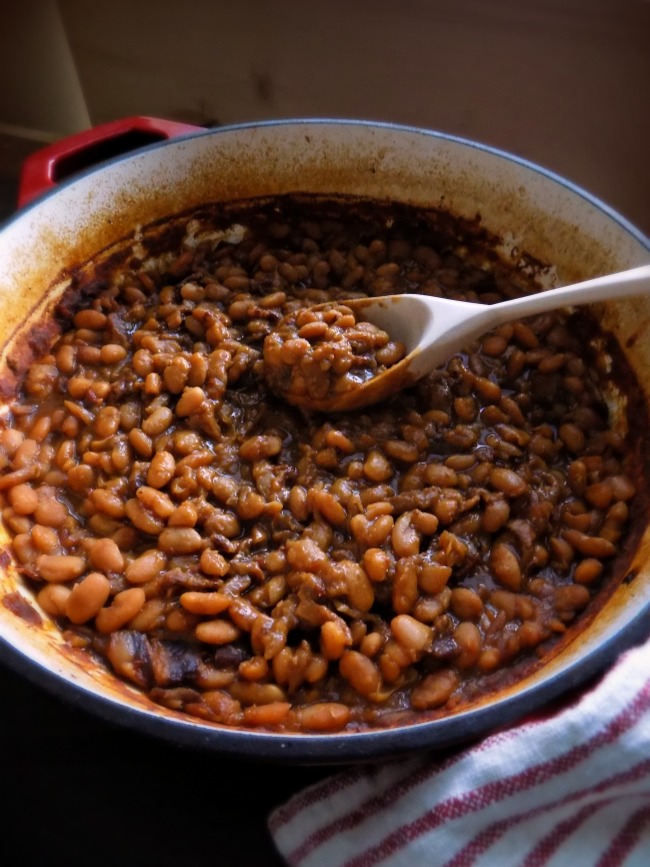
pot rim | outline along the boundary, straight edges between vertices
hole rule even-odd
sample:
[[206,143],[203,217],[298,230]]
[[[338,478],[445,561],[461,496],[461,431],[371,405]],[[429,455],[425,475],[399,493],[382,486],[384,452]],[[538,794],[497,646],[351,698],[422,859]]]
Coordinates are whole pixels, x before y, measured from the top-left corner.
[[[522,685],[517,691],[503,695],[496,691],[493,699],[438,719],[411,723],[393,728],[323,734],[270,732],[220,726],[180,717],[166,716],[124,703],[77,684],[20,651],[0,635],[0,659],[22,676],[63,700],[110,722],[184,746],[229,753],[240,757],[270,761],[284,760],[315,764],[332,764],[388,757],[418,750],[438,750],[480,737],[533,715],[543,716],[550,702],[583,684],[610,666],[621,653],[647,637],[649,631],[650,607],[650,602],[579,658],[570,660],[546,679]],[[618,212],[583,188],[536,163],[494,147],[443,132],[386,122],[366,120],[317,118],[298,118],[243,123],[185,133],[181,139],[205,138],[255,129],[306,125],[366,128],[423,136],[472,148],[524,168],[561,187],[596,209],[625,232],[645,250],[650,252],[650,239]],[[5,227],[38,207],[43,201],[89,176],[143,153],[161,148],[180,140],[176,138],[150,144],[131,152],[113,157],[64,180],[55,188],[44,191],[12,215],[0,228],[0,236]]]
[[648,638],[650,602],[615,633],[585,656],[571,662],[546,681],[526,686],[518,692],[501,699],[496,693],[496,703],[487,702],[438,719],[411,723],[393,728],[319,734],[295,732],[280,733],[214,725],[188,719],[168,717],[128,705],[81,687],[25,656],[0,636],[0,660],[18,674],[60,700],[99,717],[108,723],[149,735],[180,747],[203,749],[266,762],[288,761],[299,764],[328,765],[398,757],[424,750],[435,752],[483,738],[521,722],[545,718],[551,702],[563,696],[570,702],[580,698],[582,691],[591,679],[603,674],[622,654]]
[[245,131],[251,129],[306,125],[364,127],[420,135],[454,143],[481,151],[511,162],[550,180],[576,195],[598,209],[615,222],[650,252],[650,238],[621,213],[606,202],[588,191],[583,187],[560,174],[532,160],[517,155],[506,150],[471,139],[445,132],[412,125],[367,119],[313,117],[297,117],[245,122],[210,128],[197,127],[196,131],[143,146],[132,151],[109,158],[89,168],[80,171],[58,183],[55,187],[39,194],[9,217],[0,226],[0,231],[25,213],[37,207],[43,200],[56,195],[61,190],[94,173],[128,160],[136,155],[167,147],[181,139],[191,139]]

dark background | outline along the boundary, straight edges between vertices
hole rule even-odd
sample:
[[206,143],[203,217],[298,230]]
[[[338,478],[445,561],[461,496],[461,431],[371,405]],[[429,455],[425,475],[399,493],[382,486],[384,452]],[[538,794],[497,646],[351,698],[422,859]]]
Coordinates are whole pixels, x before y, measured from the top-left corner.
[[0,811],[0,860],[4,867],[50,867],[61,864],[67,867],[123,867],[155,865],[159,867],[281,867],[285,862],[277,855],[265,823],[270,810],[307,785],[333,771],[323,768],[263,764],[185,749],[114,726],[58,700],[0,665],[0,725],[2,800]]

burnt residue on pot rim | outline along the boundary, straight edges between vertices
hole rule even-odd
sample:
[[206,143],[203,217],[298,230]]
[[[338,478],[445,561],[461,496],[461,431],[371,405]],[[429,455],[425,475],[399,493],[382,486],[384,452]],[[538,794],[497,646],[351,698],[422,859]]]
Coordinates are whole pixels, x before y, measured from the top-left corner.
[[[27,277],[47,271],[50,284],[63,267],[83,262],[139,227],[210,201],[225,201],[291,192],[346,193],[443,208],[470,220],[480,213],[486,226],[495,226],[505,242],[545,261],[552,249],[563,282],[616,269],[620,251],[619,230],[648,251],[648,241],[622,217],[578,187],[539,166],[493,148],[434,131],[367,121],[304,119],[245,124],[202,131],[115,158],[68,181],[34,201],[13,219],[29,222],[36,212],[45,210],[56,222],[27,227],[39,232],[38,262],[34,262],[34,246],[27,250],[18,271],[22,285],[29,285]],[[591,229],[584,215],[603,215],[617,231]],[[584,213],[582,219],[569,203],[578,202]]]

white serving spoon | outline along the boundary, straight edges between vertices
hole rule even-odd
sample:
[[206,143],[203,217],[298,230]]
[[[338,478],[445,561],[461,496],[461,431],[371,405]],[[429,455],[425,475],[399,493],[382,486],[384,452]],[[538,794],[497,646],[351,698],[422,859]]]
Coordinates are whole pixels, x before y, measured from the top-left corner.
[[621,272],[491,305],[466,302],[415,294],[390,295],[375,298],[345,299],[340,302],[351,308],[358,318],[371,322],[387,332],[392,340],[403,342],[407,355],[399,362],[377,375],[341,393],[334,393],[322,399],[310,399],[309,394],[293,401],[306,408],[322,411],[336,411],[356,409],[384,400],[438,367],[473,340],[504,323],[559,308],[650,294],[650,264]]

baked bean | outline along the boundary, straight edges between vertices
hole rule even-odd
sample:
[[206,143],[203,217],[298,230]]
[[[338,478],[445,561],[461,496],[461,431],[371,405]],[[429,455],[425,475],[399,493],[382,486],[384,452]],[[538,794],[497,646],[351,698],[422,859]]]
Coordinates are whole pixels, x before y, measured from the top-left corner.
[[452,572],[451,566],[438,563],[424,563],[421,569],[418,578],[418,582],[420,589],[424,592],[431,594],[438,594],[446,587]]
[[155,488],[147,486],[142,486],[137,489],[136,494],[137,499],[145,508],[158,518],[165,520],[169,518],[174,511],[175,507],[173,500],[166,494]]
[[196,525],[198,518],[198,514],[194,505],[190,501],[186,501],[175,507],[168,520],[168,527],[192,527]]
[[[178,633],[186,634],[195,628],[198,618],[194,615],[182,608],[174,608],[167,613],[164,619],[164,624],[167,630]],[[214,688],[215,684],[211,678],[209,686]],[[225,685],[222,680],[217,686]],[[135,616],[139,619],[139,614]],[[230,680],[225,682],[232,682]]]
[[379,547],[386,541],[391,534],[394,526],[394,521],[391,515],[380,515],[370,522],[365,515],[357,514],[350,519],[350,528],[353,534],[360,543],[369,547]]
[[13,541],[13,548],[19,563],[25,564],[34,563],[41,552],[34,543],[29,533],[23,532],[14,536]]
[[584,555],[598,559],[612,557],[616,552],[616,546],[608,540],[597,536],[591,536],[585,533],[575,529],[568,529],[564,531],[564,538],[574,549]]
[[182,356],[176,356],[171,361],[164,369],[163,374],[163,380],[166,387],[171,394],[180,394],[187,384],[191,367],[189,360]]
[[615,500],[619,500],[626,501],[632,499],[636,493],[636,486],[631,479],[624,475],[613,475],[610,479],[613,495]]
[[474,380],[474,388],[481,399],[487,403],[497,403],[501,400],[502,394],[502,390],[498,383],[491,380],[485,377],[479,376]]
[[25,435],[21,430],[14,428],[4,428],[0,435],[0,445],[5,455],[12,457],[20,445],[25,439]]
[[257,682],[267,678],[270,670],[267,660],[260,656],[255,656],[243,661],[238,668],[238,673],[247,680]]
[[411,703],[416,710],[423,710],[438,707],[446,703],[458,685],[459,681],[458,675],[451,669],[443,669],[425,677],[413,690],[411,694]]
[[31,537],[32,541],[38,550],[44,553],[56,553],[59,548],[60,543],[59,536],[54,528],[44,527],[38,524],[34,524],[31,529]]
[[562,585],[556,588],[554,594],[554,601],[556,608],[560,614],[567,614],[572,617],[576,610],[583,608],[588,604],[590,597],[589,591],[583,586],[579,584],[572,584],[568,585]]
[[147,435],[144,431],[138,428],[134,428],[129,431],[128,437],[129,443],[138,455],[146,459],[151,457],[153,453],[153,443],[151,437]]
[[328,522],[335,525],[343,525],[347,516],[345,510],[341,504],[330,492],[319,490],[314,493],[312,500],[314,508],[319,511]]
[[477,620],[483,612],[483,602],[478,594],[473,589],[462,587],[457,587],[452,589],[451,596],[451,607],[455,614],[462,620]]
[[108,634],[116,631],[126,624],[139,613],[145,603],[145,594],[142,588],[134,587],[122,591],[116,594],[108,608],[101,608],[95,616],[95,626],[100,633]]
[[109,406],[99,410],[94,420],[94,430],[98,437],[105,438],[110,436],[116,433],[120,425],[121,416],[118,408]]
[[95,488],[90,495],[90,499],[95,509],[114,519],[120,519],[124,517],[126,513],[125,504],[119,494],[107,488]]
[[575,424],[571,423],[565,423],[560,426],[558,432],[561,439],[566,447],[574,454],[580,454],[585,447],[586,437],[582,429]]
[[[4,520],[19,568],[35,583],[42,611],[60,621],[67,642],[94,648],[116,672],[168,707],[211,723],[326,733],[375,726],[430,710],[440,714],[468,705],[474,696],[512,681],[508,666],[534,663],[603,588],[621,579],[618,555],[647,491],[642,470],[644,419],[608,420],[602,384],[610,374],[593,365],[583,332],[561,311],[501,326],[384,404],[330,416],[294,410],[272,397],[263,378],[270,364],[296,395],[346,387],[398,361],[403,350],[387,333],[355,318],[344,297],[420,291],[491,303],[538,288],[527,274],[498,261],[487,240],[468,235],[448,217],[400,207],[287,199],[249,211],[223,205],[236,230],[226,241],[164,251],[149,227],[142,230],[142,265],[118,254],[102,265],[103,294],[89,265],[60,308],[69,325],[26,370],[17,351],[16,389],[0,422],[0,481]],[[197,240],[215,230],[205,211],[190,228]],[[615,384],[634,380],[622,359]]]
[[359,652],[352,650],[345,650],[339,662],[339,670],[344,677],[360,695],[369,696],[378,691],[381,685],[381,675],[373,661]]
[[359,649],[362,654],[370,658],[374,658],[380,651],[384,644],[384,638],[379,632],[371,632],[364,636],[359,645]]
[[599,559],[591,558],[586,558],[577,564],[573,575],[574,581],[580,584],[591,584],[602,575],[603,565]]
[[158,543],[161,551],[167,554],[175,555],[195,553],[203,549],[203,540],[198,532],[194,528],[177,527],[163,529],[159,536]]
[[173,455],[169,451],[161,450],[153,456],[147,472],[147,484],[154,488],[162,488],[173,478],[176,467],[176,462]]
[[41,554],[36,561],[36,569],[40,577],[48,582],[63,583],[74,580],[80,576],[85,570],[86,566],[86,562],[84,558],[76,555],[52,554]]
[[15,512],[20,515],[30,515],[35,512],[39,502],[38,493],[28,484],[23,483],[17,485],[10,489],[8,497],[10,503]]
[[498,648],[494,647],[486,647],[481,653],[477,662],[477,668],[482,672],[486,674],[493,672],[502,664],[503,660],[502,654]]
[[197,640],[213,645],[219,645],[228,644],[236,640],[240,636],[240,631],[234,624],[224,620],[211,620],[197,624],[195,632]]
[[69,513],[64,504],[55,498],[51,492],[41,489],[41,493],[38,504],[33,514],[34,518],[36,522],[45,526],[60,528],[64,525]]
[[162,380],[159,374],[154,372],[151,372],[146,376],[143,390],[146,395],[151,396],[155,396],[160,394],[162,390]]
[[320,643],[321,651],[326,658],[332,660],[340,659],[345,651],[352,643],[352,637],[349,629],[345,623],[339,619],[327,621],[322,625],[320,632]]
[[184,608],[191,613],[209,616],[213,616],[221,613],[229,607],[232,601],[231,597],[223,593],[217,592],[203,592],[189,591],[181,594],[180,601]]
[[536,349],[539,345],[539,340],[528,324],[522,321],[517,321],[512,324],[513,330],[513,336],[516,341],[528,349]]
[[512,590],[518,590],[522,582],[521,566],[517,557],[513,550],[507,544],[499,543],[493,547],[490,557],[490,568],[495,578],[499,583]]
[[189,416],[200,411],[205,406],[206,396],[202,388],[198,386],[185,388],[176,406],[176,414],[181,418]]
[[490,484],[498,490],[511,497],[518,497],[524,494],[528,490],[528,486],[517,472],[503,467],[495,467],[491,472],[489,478]]
[[124,569],[124,558],[117,544],[111,539],[99,539],[93,542],[90,548],[88,556],[90,565],[96,569],[105,572],[121,573]]
[[472,396],[463,396],[455,399],[454,404],[454,409],[457,416],[461,421],[470,422],[475,419],[478,409],[476,401]]
[[81,624],[87,622],[97,615],[108,599],[110,594],[110,583],[104,574],[97,572],[90,572],[80,581],[72,586],[71,591],[66,601],[65,608],[65,614],[70,621],[75,624]]
[[71,592],[70,588],[61,584],[48,584],[37,593],[36,600],[43,610],[52,617],[57,618],[62,617],[66,615],[66,605]]
[[483,338],[481,346],[481,349],[484,354],[490,357],[499,357],[503,355],[508,345],[508,340],[503,336],[496,334],[490,334]]
[[443,525],[447,525],[453,522],[458,516],[462,507],[462,502],[460,498],[455,495],[455,492],[448,492],[435,501],[433,508],[435,516]]
[[363,470],[364,474],[370,481],[377,482],[381,482],[389,480],[394,473],[393,467],[383,453],[376,449],[372,449],[369,453],[363,465]]
[[22,516],[18,515],[9,508],[3,511],[3,519],[5,523],[13,533],[20,534],[26,534],[30,531],[32,524],[28,516]]
[[0,478],[0,491],[6,490],[12,488],[20,483],[27,482],[38,476],[38,468],[35,466],[28,466],[21,469],[8,473]]
[[308,517],[310,513],[306,488],[298,485],[294,485],[289,492],[288,504],[292,514],[296,520],[304,522]]
[[106,326],[106,315],[99,311],[91,309],[85,309],[76,313],[74,317],[74,323],[76,328],[81,329],[88,329],[92,331],[100,331]]
[[497,589],[490,592],[490,603],[505,612],[508,619],[512,620],[516,617],[517,611],[517,597],[516,593],[504,590]]
[[384,450],[387,455],[394,459],[408,464],[416,461],[419,455],[419,450],[415,444],[399,440],[387,440],[384,444]]
[[68,344],[63,344],[56,353],[56,363],[59,370],[62,374],[70,375],[74,372],[76,361],[76,348]]
[[[394,510],[393,505],[385,501],[375,501],[368,504],[365,509],[365,516],[370,522],[374,521],[377,517],[384,515],[391,515]],[[362,496],[362,504],[364,504],[365,497]],[[367,494],[370,489],[366,489],[365,494]]]
[[420,656],[431,644],[433,633],[432,629],[415,618],[407,614],[401,614],[393,618],[390,625],[391,631],[399,643],[412,655],[414,660]]
[[354,444],[352,440],[340,430],[332,429],[327,432],[326,437],[326,444],[330,447],[337,449],[345,454],[351,454],[354,450]]
[[350,707],[337,702],[321,702],[301,707],[297,711],[300,726],[307,730],[326,732],[339,731],[347,725],[351,715]]
[[282,447],[282,441],[279,436],[271,435],[265,435],[252,437],[243,442],[239,450],[240,457],[244,460],[252,462],[277,455],[280,451]]
[[167,559],[164,553],[157,549],[152,549],[142,554],[128,564],[125,570],[125,577],[128,582],[134,584],[145,584],[154,579],[165,567]]
[[470,621],[462,621],[456,627],[454,631],[454,639],[458,648],[458,654],[455,659],[456,665],[461,669],[467,669],[474,665],[478,660],[482,650],[482,639],[481,634],[477,625]]
[[400,516],[394,524],[391,533],[391,542],[394,553],[398,557],[409,557],[419,552],[421,539],[420,535],[412,524],[412,513],[406,512]]
[[113,343],[105,344],[100,348],[100,358],[102,363],[109,365],[113,365],[117,364],[125,359],[127,355],[126,349],[121,345]]
[[173,612],[168,613],[168,605],[163,599],[153,598],[146,601],[140,611],[133,617],[129,623],[129,629],[136,632],[149,633],[162,628],[166,625],[168,629],[173,629],[169,624],[169,618]]
[[291,708],[291,703],[283,701],[275,701],[260,705],[254,705],[244,708],[243,713],[243,720],[245,725],[256,726],[275,727],[285,720]]
[[483,529],[489,533],[496,533],[506,524],[510,516],[510,507],[506,499],[501,497],[488,498],[481,520]]
[[367,575],[372,581],[381,582],[387,578],[389,570],[393,561],[388,553],[379,548],[374,547],[366,550],[363,555],[362,563]]
[[528,620],[519,625],[516,634],[521,648],[533,648],[540,644],[547,636],[547,632],[540,623]]
[[173,419],[173,415],[172,410],[167,407],[162,406],[155,409],[148,418],[144,419],[141,426],[144,433],[149,436],[156,436],[167,430],[172,423]]
[[140,502],[136,499],[130,499],[125,503],[124,507],[126,515],[134,526],[139,530],[148,535],[159,535],[164,528],[164,524],[160,518],[155,516]]
[[201,554],[199,564],[202,571],[209,575],[214,576],[223,577],[228,573],[229,567],[228,561],[217,551],[206,549]]
[[393,610],[399,614],[410,612],[418,597],[418,577],[417,568],[412,558],[397,561],[395,576],[393,584],[392,599]]
[[425,473],[425,481],[430,485],[436,485],[442,487],[455,487],[458,481],[458,474],[452,467],[436,463],[431,463],[426,466]]
[[589,485],[585,490],[584,496],[589,504],[599,509],[604,510],[610,505],[614,497],[613,487],[609,479]]

